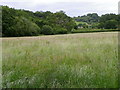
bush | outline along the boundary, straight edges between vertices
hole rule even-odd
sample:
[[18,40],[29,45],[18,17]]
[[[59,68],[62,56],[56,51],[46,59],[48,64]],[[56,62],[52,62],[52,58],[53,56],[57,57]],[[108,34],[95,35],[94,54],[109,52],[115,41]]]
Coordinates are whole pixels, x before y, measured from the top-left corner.
[[77,29],[79,30],[74,30],[70,33],[87,33],[100,32],[111,32],[120,31],[117,29]]
[[45,35],[52,35],[53,34],[53,30],[51,26],[47,25],[44,25],[42,28],[42,29],[41,33]]
[[59,28],[54,31],[56,31],[55,34],[67,34],[68,33],[67,29],[63,28]]

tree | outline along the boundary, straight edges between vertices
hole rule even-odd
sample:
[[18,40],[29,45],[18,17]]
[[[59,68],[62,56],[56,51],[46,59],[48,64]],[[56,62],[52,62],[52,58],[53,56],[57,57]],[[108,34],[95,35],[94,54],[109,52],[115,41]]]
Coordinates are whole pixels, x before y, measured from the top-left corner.
[[119,31],[120,29],[120,13],[117,17],[118,27]]
[[100,21],[99,28],[112,29],[116,29],[118,25],[118,16],[115,14],[104,14],[106,15],[102,15],[100,18]]
[[109,20],[114,20],[112,19],[117,20],[117,15],[115,14],[104,14],[106,15],[102,15],[100,18],[100,22],[103,22],[104,23]]
[[104,25],[105,29],[116,29],[117,27],[118,22],[115,20],[109,20],[105,22],[105,27]]
[[64,11],[60,11],[55,13],[53,13],[49,11],[44,12],[40,11],[35,12],[35,13],[31,11],[18,9],[10,8],[6,6],[1,6],[3,7],[2,11],[3,9],[3,23],[2,21],[3,29],[2,34],[5,36],[25,36],[38,35],[42,33],[43,34],[47,34],[45,35],[52,34],[61,34],[71,32],[72,29],[77,28],[75,21],[70,17],[66,15]]
[[8,31],[10,31],[10,28],[8,28],[14,25],[15,25],[15,17],[16,13],[15,10],[6,6],[3,6],[2,9],[2,30],[3,28],[2,33],[3,36],[8,36],[8,34],[9,36]]
[[89,24],[91,24],[99,22],[99,17],[97,13],[91,13],[93,14],[90,13],[86,15],[75,17],[74,16],[75,21],[80,22],[85,22]]
[[42,29],[41,33],[45,35],[52,35],[53,34],[53,30],[51,26],[47,25],[44,25],[42,28]]
[[14,22],[16,23],[14,25],[10,26],[6,33],[5,32],[5,36],[30,36],[39,35],[40,31],[40,28],[34,23],[30,21],[24,17],[15,17]]
[[57,28],[54,28],[54,34],[67,34],[68,33],[67,29],[59,27],[55,27]]

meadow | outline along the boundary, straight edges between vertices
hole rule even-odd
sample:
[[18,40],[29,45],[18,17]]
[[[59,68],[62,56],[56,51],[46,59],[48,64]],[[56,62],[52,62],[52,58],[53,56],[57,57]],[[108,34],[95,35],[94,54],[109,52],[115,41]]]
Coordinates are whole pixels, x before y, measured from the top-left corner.
[[118,32],[102,32],[100,33],[84,33],[76,34],[54,35],[43,36],[29,37],[25,37],[3,38],[2,40],[2,75],[3,80],[2,82],[3,88],[117,88],[119,87],[118,82]]

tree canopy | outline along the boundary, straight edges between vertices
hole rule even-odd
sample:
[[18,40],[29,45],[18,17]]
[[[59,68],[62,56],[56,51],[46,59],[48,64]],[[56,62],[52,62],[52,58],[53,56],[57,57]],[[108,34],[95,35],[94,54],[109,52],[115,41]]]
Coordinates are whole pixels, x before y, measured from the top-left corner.
[[54,13],[49,11],[43,12],[44,11],[39,11],[33,12],[31,11],[18,9],[10,8],[7,6],[2,6],[2,17],[1,16],[0,18],[2,18],[2,32],[2,36],[8,37],[15,36],[30,36],[43,34],[47,35],[56,34],[63,34],[70,33],[72,30],[77,29],[79,28],[77,27],[88,28],[92,28],[109,29],[115,29],[120,28],[120,15],[112,14],[107,14],[100,16],[96,13],[90,13],[86,15],[75,17],[73,18],[66,15],[64,11],[59,11]]
[[94,13],[90,14],[89,12],[89,14],[81,16],[75,17],[74,18],[75,21],[79,23],[83,22],[88,24],[85,24],[78,24],[78,28],[79,26],[84,28],[85,26],[86,25],[87,28],[88,26],[88,29],[90,25],[92,28],[109,29],[117,29],[119,25],[118,25],[120,21],[120,15],[112,14],[107,14],[100,16],[99,17],[97,13]]
[[19,10],[12,8],[7,7],[9,6],[2,6],[2,15],[3,15],[2,19],[3,23],[2,21],[3,28],[2,33],[3,36],[29,36],[43,34],[61,34],[71,32],[72,28],[73,30],[76,24],[72,18],[66,15],[64,11],[60,11],[55,13],[53,13],[49,11],[44,12],[38,11],[34,13],[35,12],[24,10]]

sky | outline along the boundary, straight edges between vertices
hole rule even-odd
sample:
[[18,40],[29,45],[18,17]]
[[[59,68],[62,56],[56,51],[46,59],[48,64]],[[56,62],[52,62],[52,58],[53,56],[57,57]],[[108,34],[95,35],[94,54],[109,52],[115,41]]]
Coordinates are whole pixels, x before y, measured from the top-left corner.
[[10,7],[12,7],[18,9],[23,9],[32,11],[36,12],[34,11],[47,11],[56,12],[61,10],[65,11],[67,15],[72,17],[76,16],[80,16],[85,15],[89,13],[98,13],[100,15],[108,13],[113,13],[118,14],[118,4],[119,0],[0,0],[0,5],[6,5]]

